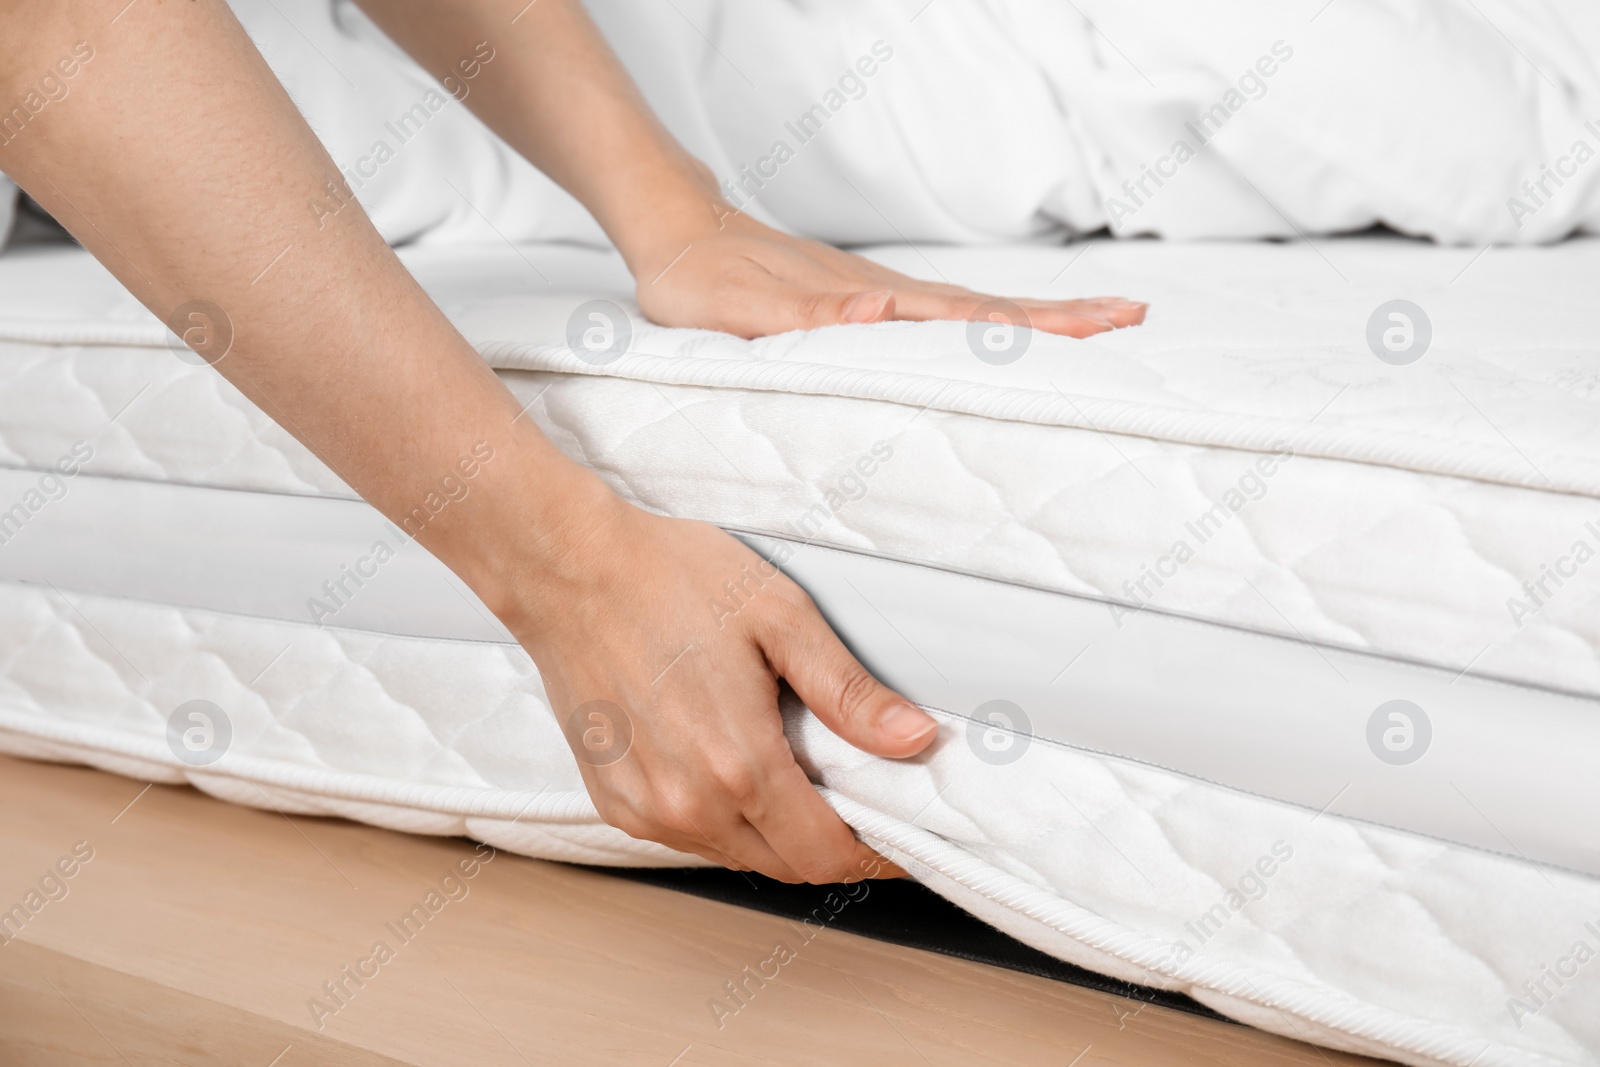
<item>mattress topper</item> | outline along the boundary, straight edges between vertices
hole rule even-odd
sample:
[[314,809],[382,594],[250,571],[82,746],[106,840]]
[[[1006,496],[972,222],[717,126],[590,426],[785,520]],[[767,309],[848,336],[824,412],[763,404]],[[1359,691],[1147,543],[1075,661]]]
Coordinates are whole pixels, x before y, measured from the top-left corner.
[[[1117,294],[1152,302],[1146,325],[1080,341],[1024,330],[1002,354],[986,351],[967,323],[894,323],[832,327],[747,341],[716,332],[656,327],[623,295],[632,287],[612,255],[584,253],[563,257],[564,275],[551,280],[511,247],[423,248],[402,254],[429,292],[495,367],[635,378],[663,383],[882,399],[924,408],[1202,445],[1313,455],[1589,496],[1600,492],[1600,303],[1592,299],[1592,280],[1600,275],[1600,240],[1578,240],[1546,249],[1441,249],[1392,237],[1311,245],[1087,243],[1063,262],[1060,248],[877,250],[876,257],[912,275],[970,280],[1020,296]],[[1,262],[0,340],[161,346],[169,334],[102,270],[85,271],[80,254],[24,252]],[[599,359],[568,345],[568,327],[580,309],[597,298],[624,313],[631,338],[625,353]]]
[[[528,413],[570,456],[595,468],[623,496],[652,510],[1272,633],[1588,695],[1600,695],[1600,569],[1580,565],[1600,544],[1600,511],[1592,507],[1596,314],[1583,287],[1600,263],[1600,239],[1543,249],[1452,249],[1393,239],[1353,238],[1308,245],[1094,243],[1073,247],[879,249],[873,254],[906,272],[1018,295],[1122,293],[1152,300],[1152,322],[1085,341],[1035,334],[1012,363],[979,358],[965,323],[894,323],[791,333],[749,342],[717,333],[655,328],[627,300],[632,283],[616,256],[568,246],[433,247],[401,252],[420,280],[498,367]],[[49,248],[0,256],[0,466],[48,467],[80,438],[95,442],[94,474],[281,493],[354,496],[336,476],[211,369],[175,358],[167,332],[82,250]],[[1393,298],[1413,302],[1403,334],[1429,342],[1414,363],[1385,362],[1383,310]],[[597,306],[629,337],[625,353],[574,352]],[[852,463],[886,446],[896,459],[842,506]],[[1175,546],[1199,553],[1177,581],[1163,581]]]

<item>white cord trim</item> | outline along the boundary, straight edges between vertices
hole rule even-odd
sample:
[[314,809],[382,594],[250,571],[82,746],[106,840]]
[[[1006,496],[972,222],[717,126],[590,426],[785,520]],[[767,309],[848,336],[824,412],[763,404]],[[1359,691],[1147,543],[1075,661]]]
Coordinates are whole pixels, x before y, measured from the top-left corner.
[[403,782],[364,774],[290,766],[277,761],[227,753],[211,765],[195,766],[177,760],[162,741],[75,723],[45,720],[0,709],[0,731],[86,750],[131,758],[175,770],[192,779],[230,778],[304,793],[314,797],[375,803],[456,816],[555,823],[604,825],[586,793],[569,791],[536,793],[485,787],[433,785]]
[[886,815],[824,787],[820,793],[867,842],[897,860],[908,859],[1014,913],[1095,949],[1170,980],[1174,986],[1206,989],[1303,1020],[1310,1025],[1403,1051],[1424,1059],[1466,1067],[1515,1067],[1533,1064],[1557,1065],[1563,1062],[1534,1052],[1492,1043],[1454,1026],[1403,1015],[1332,989],[1196,954],[1180,965],[1172,963],[1169,943],[1127,928],[1001,870],[929,832]]
[[1243,414],[1174,408],[1033,389],[993,385],[911,373],[841,367],[788,361],[630,354],[604,366],[591,365],[562,346],[494,344],[482,350],[494,368],[593,375],[693,387],[741,389],[876,400],[1009,421],[1066,427],[1193,445],[1262,452],[1290,449],[1297,454],[1534,489],[1600,497],[1600,469],[1583,457],[1542,454],[1538,470],[1514,449],[1452,439],[1424,437],[1412,429],[1400,431],[1304,422]]
[[[1265,452],[1289,449],[1297,454],[1531,489],[1600,497],[1600,470],[1589,457],[1541,453],[1538,467],[1512,447],[1421,435],[1415,428],[1400,431],[1156,405],[902,372],[833,366],[787,360],[631,353],[601,367],[587,362],[563,346],[497,342],[479,346],[484,357],[493,368],[609,377],[691,387],[738,389],[857,398],[1010,421],[1065,427],[1206,447]],[[168,332],[159,323],[65,323],[61,320],[0,319],[0,341],[55,345],[116,345],[151,348],[167,346]]]

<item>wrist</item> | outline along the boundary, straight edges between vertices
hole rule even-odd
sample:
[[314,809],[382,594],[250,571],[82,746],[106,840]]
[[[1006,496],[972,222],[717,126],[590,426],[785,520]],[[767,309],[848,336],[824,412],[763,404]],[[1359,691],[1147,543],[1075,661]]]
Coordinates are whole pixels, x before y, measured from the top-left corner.
[[417,539],[468,584],[492,613],[520,637],[555,616],[561,591],[593,574],[593,549],[604,533],[636,509],[613,493],[595,473],[569,460],[532,427],[507,434],[487,446],[493,458],[480,464],[478,476],[460,500],[446,507]]
[[595,213],[636,279],[645,284],[673,263],[693,242],[722,227],[726,218],[737,213],[723,196],[710,169],[694,157],[681,153],[647,168],[648,174],[635,185],[644,191],[626,197],[620,205]]

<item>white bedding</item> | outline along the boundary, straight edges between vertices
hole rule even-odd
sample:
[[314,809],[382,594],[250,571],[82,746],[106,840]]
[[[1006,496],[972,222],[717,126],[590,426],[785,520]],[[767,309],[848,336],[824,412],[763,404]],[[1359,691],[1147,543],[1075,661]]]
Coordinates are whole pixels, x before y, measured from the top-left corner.
[[[1187,238],[1283,236],[1388,226],[1450,243],[1541,243],[1600,223],[1600,16],[1586,0],[1439,0],[1287,5],[1267,0],[1197,6],[1178,0],[998,0],[930,5],[921,0],[688,0],[679,4],[589,0],[589,6],[669,127],[713,168],[735,202],[798,231],[840,242],[1014,241],[1062,230]],[[495,239],[494,228],[514,240],[601,237],[577,206],[491,136],[454,101],[443,99],[422,134],[401,145],[385,124],[424,97],[430,84],[345,0],[235,0],[236,7],[342,167],[372,156],[376,141],[391,141],[396,153],[357,191],[391,239]]]
[[[587,3],[668,127],[713,169],[735,203],[761,217],[835,242],[1013,241],[1066,231],[1190,238],[1284,236],[1361,229],[1377,222],[1449,243],[1542,243],[1600,223],[1600,12],[1584,0],[1443,0],[1292,4],[1247,0],[1198,7],[1180,0],[977,0],[954,4],[907,0],[680,0],[669,3],[591,0]],[[349,0],[233,0],[233,6],[380,228],[392,242],[575,240],[601,246],[605,239],[578,204],[488,132],[465,108],[474,80],[437,85],[380,35]],[[518,29],[466,56],[484,77]],[[0,183],[0,217],[12,200]]]
[[[1155,592],[1154,609],[1566,691],[1593,703],[1597,577],[1582,566],[1520,627],[1505,602],[1564,554],[1595,514],[1595,277],[1600,242],[1483,255],[1395,242],[1343,241],[1318,246],[1102,244],[1082,248],[931,250],[934,267],[954,280],[1023,293],[1123,291],[1155,302],[1150,326],[1079,343],[1041,337],[1007,368],[976,360],[959,324],[895,324],[744,341],[636,324],[634,354],[597,368],[563,348],[566,314],[597,293],[626,302],[613,258],[567,249],[494,250],[417,249],[407,257],[442,304],[492,358],[547,433],[647,507],[788,535],[831,491],[855,494],[812,533],[825,543],[1107,600],[1270,449],[1296,452],[1195,560]],[[1167,770],[1039,741],[1013,766],[982,760],[957,716],[927,758],[895,764],[860,756],[790,708],[793,743],[846,818],[930,885],[1023,939],[1107,973],[1186,990],[1223,1011],[1278,1032],[1419,1063],[1600,1063],[1600,987],[1586,970],[1547,998],[1522,989],[1565,961],[1600,913],[1597,879],[1522,859],[1362,822],[1244,794]],[[94,592],[86,567],[51,578],[58,588],[0,583],[0,747],[201,787],[239,802],[345,815],[419,832],[466,833],[532,855],[610,863],[687,862],[598,824],[527,659],[505,645],[305,625]],[[95,448],[80,477],[163,481],[330,498],[349,492],[209,371],[174,357],[161,329],[80,252],[48,252],[0,259],[0,457],[36,473],[85,440]],[[1418,363],[1390,367],[1366,347],[1367,320],[1376,306],[1402,293],[1428,309],[1437,339]],[[233,747],[211,767],[184,766],[164,739],[171,710],[198,695],[228,709]],[[878,439],[894,452],[857,495],[842,479]],[[915,271],[916,252],[884,248],[877,254]],[[1309,653],[1307,686],[1331,684]],[[1531,738],[1521,760],[1562,739]],[[1587,812],[1549,810],[1549,820],[1587,820]],[[1274,873],[1246,880],[1264,856]]]

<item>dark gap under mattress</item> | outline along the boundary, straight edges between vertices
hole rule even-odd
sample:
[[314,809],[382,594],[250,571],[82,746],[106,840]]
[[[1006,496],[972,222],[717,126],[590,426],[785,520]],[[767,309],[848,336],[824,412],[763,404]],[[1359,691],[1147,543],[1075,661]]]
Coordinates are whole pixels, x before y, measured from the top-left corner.
[[[873,939],[1027,973],[1221,1021],[1229,1020],[1185,995],[1128,983],[1089,971],[1047,955],[991,927],[912,879],[874,880],[864,896],[858,887],[826,885],[790,885],[758,875],[718,869],[672,869],[589,867],[593,871],[657,886],[798,921],[805,920]],[[829,894],[834,894],[836,912],[826,905]],[[843,894],[848,887],[858,900]]]

